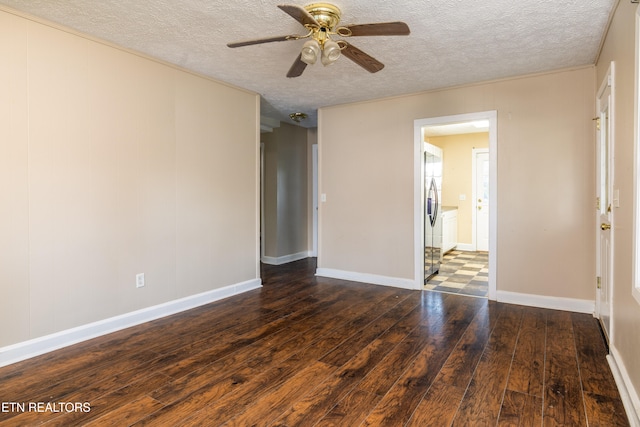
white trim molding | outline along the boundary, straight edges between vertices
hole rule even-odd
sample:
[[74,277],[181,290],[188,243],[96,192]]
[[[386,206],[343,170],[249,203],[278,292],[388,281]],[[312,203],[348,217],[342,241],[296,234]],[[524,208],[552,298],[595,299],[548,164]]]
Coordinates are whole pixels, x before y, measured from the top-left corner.
[[302,252],[276,257],[262,256],[261,260],[263,263],[273,265],[280,265],[299,260],[307,258],[312,256],[312,251],[304,251]]
[[260,278],[247,281],[160,304],[59,332],[41,337],[0,348],[0,367],[5,366],[62,348],[84,341],[174,314],[252,290],[263,287]]
[[626,369],[615,346],[610,346],[610,353],[607,358],[625,409],[629,423],[633,427],[640,427],[640,400]]
[[499,290],[497,293],[497,301],[500,302],[534,307],[568,311],[582,313],[593,314],[595,309],[595,300],[586,300],[538,295],[519,293]]
[[415,290],[415,284],[414,280],[410,279],[391,277],[379,275],[364,273],[353,272],[327,268],[317,268],[316,272],[316,276],[332,278],[358,282],[379,285]]

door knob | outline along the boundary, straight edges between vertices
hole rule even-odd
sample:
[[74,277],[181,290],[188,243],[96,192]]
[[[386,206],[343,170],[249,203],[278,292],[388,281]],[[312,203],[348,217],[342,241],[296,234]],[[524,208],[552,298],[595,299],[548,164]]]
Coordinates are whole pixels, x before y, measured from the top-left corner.
[[477,209],[480,210],[482,209],[482,206],[478,206]]
[[610,224],[602,223],[600,227],[602,231],[611,229],[611,225]]

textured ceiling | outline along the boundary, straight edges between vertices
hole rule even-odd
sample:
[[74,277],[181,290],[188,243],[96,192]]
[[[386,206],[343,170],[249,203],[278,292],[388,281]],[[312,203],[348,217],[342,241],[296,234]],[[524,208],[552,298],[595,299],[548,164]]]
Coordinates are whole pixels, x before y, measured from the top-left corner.
[[[395,21],[405,21],[411,29],[410,36],[354,37],[348,41],[386,65],[382,71],[371,75],[344,56],[327,68],[318,63],[308,67],[300,78],[287,78],[286,73],[300,51],[303,41],[288,41],[229,49],[226,43],[266,37],[306,33],[301,25],[276,6],[286,2],[274,0],[151,0],[141,1],[119,0],[0,0],[0,4],[64,25],[85,33],[261,94],[262,115],[288,121],[288,114],[295,111],[306,112],[310,118],[300,125],[315,126],[317,109],[321,107],[441,88],[526,74],[591,64],[595,62],[610,14],[618,0],[338,0],[331,2],[342,10],[342,25]],[[309,3],[292,0],[286,4],[305,5]]]

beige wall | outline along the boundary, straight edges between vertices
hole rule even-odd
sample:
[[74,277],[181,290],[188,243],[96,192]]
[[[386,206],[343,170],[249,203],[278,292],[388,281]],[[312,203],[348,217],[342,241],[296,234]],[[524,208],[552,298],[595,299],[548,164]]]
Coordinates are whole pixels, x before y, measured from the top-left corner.
[[[224,85],[70,33],[0,10],[0,190],[0,325],[0,347],[202,292],[258,278],[257,239],[257,181],[259,96]],[[135,274],[146,274],[146,287],[135,289]]]
[[594,191],[594,132],[592,119],[594,108],[594,67],[584,68],[388,99],[320,109],[319,114],[320,190],[328,199],[320,205],[320,244],[318,264],[319,268],[415,280],[414,254],[414,202],[414,120],[482,111],[497,110],[498,207],[497,211],[497,290],[594,301],[594,219],[592,215]]
[[261,140],[264,144],[264,188],[265,256],[276,258],[309,251],[308,230],[309,226],[308,219],[308,178],[309,174],[308,163],[309,150],[307,129],[281,122],[281,126],[261,135]]
[[620,207],[613,210],[613,283],[612,350],[617,352],[629,375],[635,389],[636,397],[640,392],[640,337],[640,304],[632,297],[633,275],[633,218],[634,184],[633,173],[634,145],[637,151],[637,143],[634,139],[634,93],[636,86],[634,79],[635,68],[634,61],[636,55],[634,51],[635,18],[638,6],[625,2],[620,2],[597,65],[597,82],[598,87],[606,74],[611,61],[615,61],[614,144],[614,174],[613,185],[620,193]]
[[[442,206],[458,206],[457,218],[458,230],[458,243],[472,244],[472,221],[473,207],[472,168],[473,158],[472,153],[474,148],[489,148],[489,133],[484,133],[475,133],[426,138],[426,141],[443,149],[443,160]],[[465,200],[460,200],[460,195],[465,195]]]

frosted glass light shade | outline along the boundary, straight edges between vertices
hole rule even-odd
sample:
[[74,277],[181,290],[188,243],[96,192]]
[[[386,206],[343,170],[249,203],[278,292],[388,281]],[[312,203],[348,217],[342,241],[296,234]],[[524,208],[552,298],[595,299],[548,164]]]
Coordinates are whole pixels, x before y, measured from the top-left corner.
[[339,46],[335,41],[330,40],[324,43],[324,48],[322,54],[321,61],[324,66],[332,64],[339,58],[341,54],[341,50]]
[[320,54],[320,46],[316,40],[309,40],[304,43],[301,53],[301,60],[307,64],[312,65],[316,62],[318,57]]

